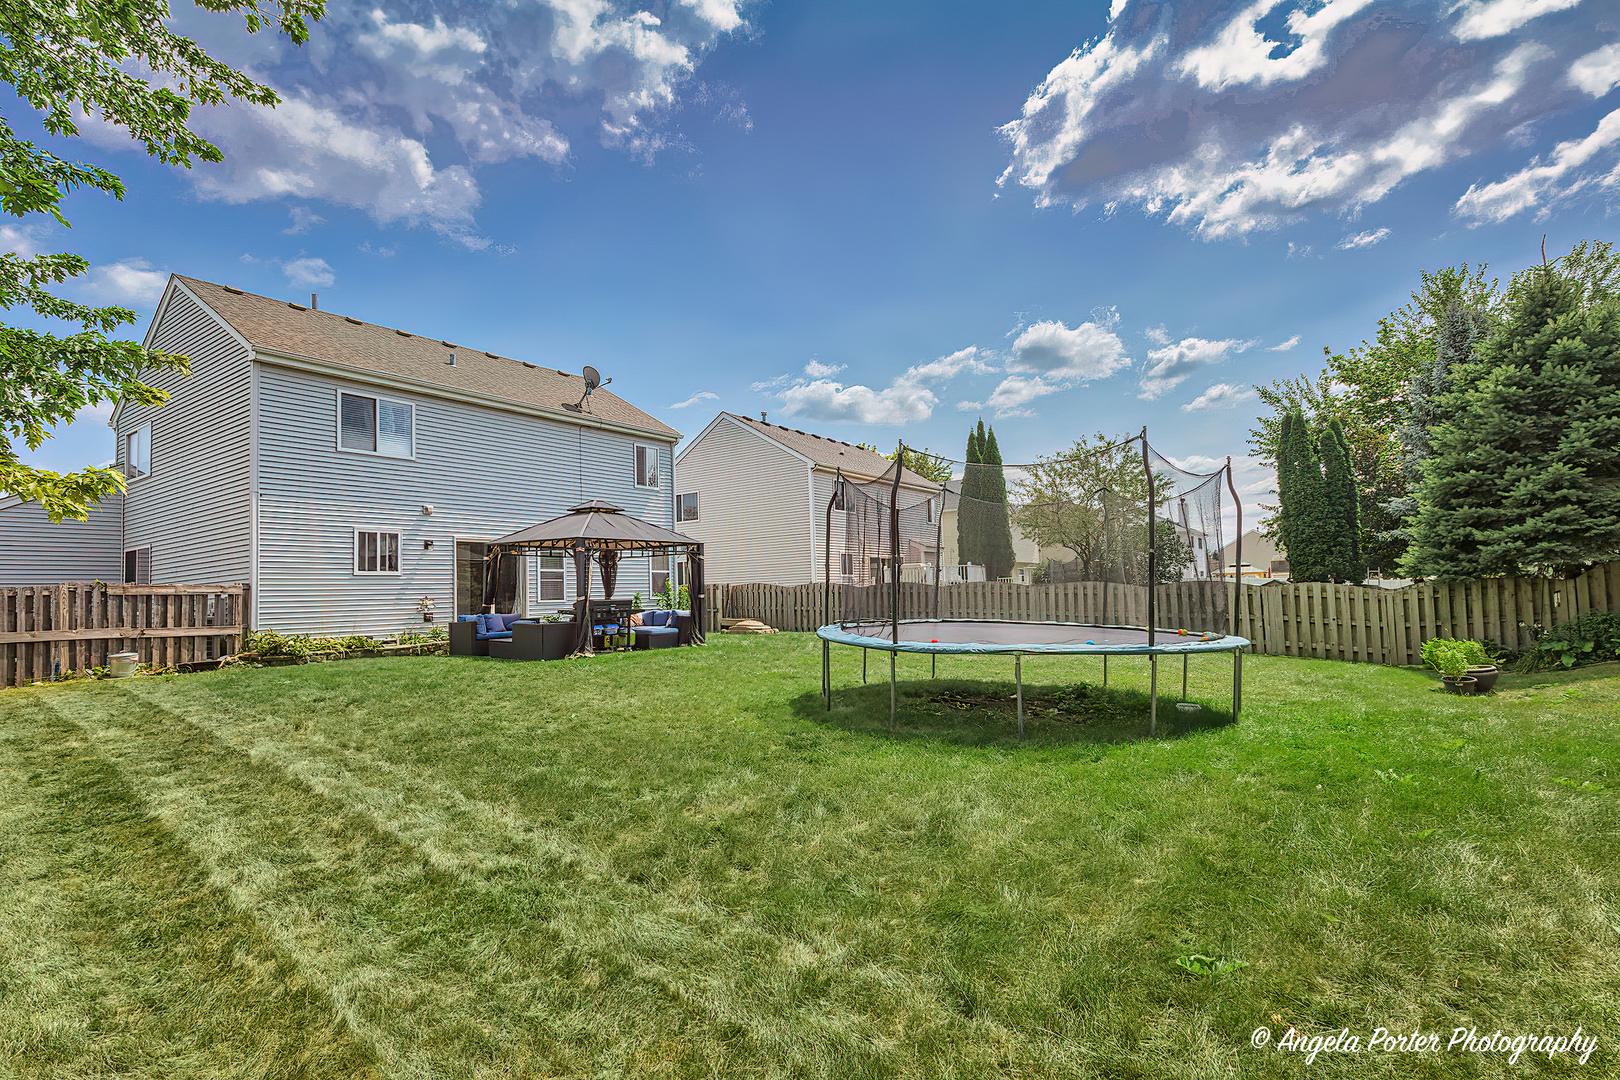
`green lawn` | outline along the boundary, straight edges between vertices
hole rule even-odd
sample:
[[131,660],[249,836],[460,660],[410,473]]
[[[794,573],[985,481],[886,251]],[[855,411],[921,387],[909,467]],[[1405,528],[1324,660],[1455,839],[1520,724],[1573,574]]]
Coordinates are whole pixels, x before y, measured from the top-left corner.
[[[816,639],[789,635],[545,665],[433,656],[0,690],[0,1074],[8,1077],[553,1076],[1058,1077],[1599,1075],[1614,1069],[1620,1029],[1620,674],[1614,667],[1505,679],[1494,699],[1446,697],[1419,671],[1250,657],[1240,722],[1211,710],[1158,740],[1145,739],[1144,663],[1115,661],[1110,692],[1065,689],[1099,674],[1090,658],[1030,658],[1024,668],[1036,714],[1025,745],[1013,738],[1010,660],[949,658],[930,682],[927,659],[903,658],[900,730],[887,731],[887,683],[861,686],[859,653],[834,651],[835,709],[823,711]],[[1249,1046],[1258,1025],[1316,1033],[1379,1028],[1599,1035],[1590,1063],[1455,1053],[1298,1056]],[[1229,705],[1230,659],[1194,660],[1192,697]],[[1174,961],[1193,954],[1248,964],[1218,977],[1192,975]]]

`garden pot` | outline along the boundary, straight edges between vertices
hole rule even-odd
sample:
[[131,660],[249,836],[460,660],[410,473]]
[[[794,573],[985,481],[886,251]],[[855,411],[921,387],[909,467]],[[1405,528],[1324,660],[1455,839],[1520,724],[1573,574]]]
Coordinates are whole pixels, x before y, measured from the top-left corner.
[[1469,666],[1466,674],[1473,677],[1476,681],[1472,693],[1479,695],[1486,694],[1492,691],[1500,674],[1499,668],[1494,665]]
[[1477,681],[1473,676],[1466,675],[1462,676],[1442,676],[1442,682],[1447,692],[1456,694],[1467,695],[1472,694]]

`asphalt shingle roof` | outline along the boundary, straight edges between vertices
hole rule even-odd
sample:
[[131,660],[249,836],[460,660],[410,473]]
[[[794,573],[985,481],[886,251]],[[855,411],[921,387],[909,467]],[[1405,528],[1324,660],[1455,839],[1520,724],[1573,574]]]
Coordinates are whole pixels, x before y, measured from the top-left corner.
[[[858,478],[875,479],[883,475],[894,465],[887,457],[853,444],[774,424],[733,413],[726,414],[810,459],[815,464],[831,469],[841,469],[847,474]],[[903,470],[901,482],[907,485],[936,490],[939,485],[909,470]]]
[[[580,400],[585,388],[582,376],[387,327],[246,292],[228,286],[177,275],[175,276],[256,348],[302,357],[341,367],[393,377],[422,386],[514,402],[557,412],[559,420],[570,420],[574,414],[564,408]],[[680,433],[601,387],[593,393],[584,415],[672,438]],[[448,362],[453,351],[456,363]]]

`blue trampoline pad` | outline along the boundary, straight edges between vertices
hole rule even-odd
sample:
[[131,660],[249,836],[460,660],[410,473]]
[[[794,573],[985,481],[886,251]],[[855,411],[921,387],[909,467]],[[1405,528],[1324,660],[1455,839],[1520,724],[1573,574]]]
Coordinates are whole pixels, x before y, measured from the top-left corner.
[[904,620],[899,623],[899,643],[893,642],[890,622],[822,626],[817,635],[830,642],[884,651],[942,654],[984,654],[1005,653],[1099,655],[1162,655],[1231,651],[1249,646],[1249,640],[1240,637],[1191,632],[1182,634],[1175,628],[1155,630],[1155,641],[1150,647],[1146,628],[1053,623],[976,620]]

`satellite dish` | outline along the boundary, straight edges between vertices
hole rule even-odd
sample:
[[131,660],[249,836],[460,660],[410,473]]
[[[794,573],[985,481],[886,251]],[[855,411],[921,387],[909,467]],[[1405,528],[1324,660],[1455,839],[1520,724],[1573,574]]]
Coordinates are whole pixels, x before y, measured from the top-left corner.
[[587,392],[592,391],[601,385],[601,377],[599,372],[594,366],[586,365],[583,371],[583,377],[587,388]]

